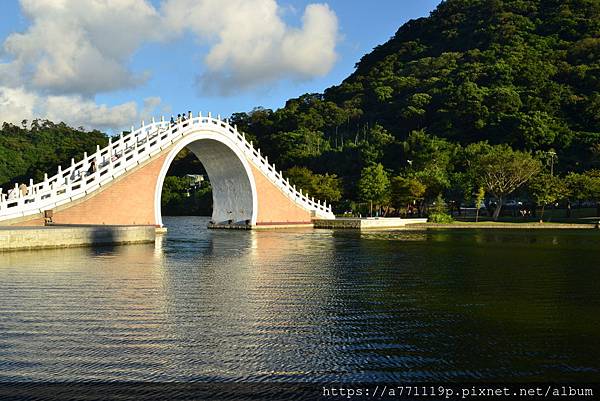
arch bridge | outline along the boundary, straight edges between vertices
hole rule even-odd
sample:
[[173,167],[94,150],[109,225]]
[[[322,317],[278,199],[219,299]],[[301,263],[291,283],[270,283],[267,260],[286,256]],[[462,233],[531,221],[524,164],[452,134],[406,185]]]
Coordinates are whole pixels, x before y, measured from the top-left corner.
[[46,216],[51,214],[53,223],[72,224],[151,225],[162,227],[161,202],[162,187],[167,172],[176,155],[184,148],[189,148],[204,166],[212,186],[213,202],[212,224],[219,225],[253,227],[263,225],[281,225],[308,224],[314,219],[335,219],[330,205],[308,196],[289,182],[246,137],[227,121],[200,114],[174,123],[163,120],[146,124],[142,123],[141,127],[116,139],[110,138],[107,146],[90,155],[85,154],[79,163],[72,159],[68,169],[58,165],[57,174],[38,183],[30,182],[26,189],[16,186],[8,191],[0,188],[0,225],[44,225]]

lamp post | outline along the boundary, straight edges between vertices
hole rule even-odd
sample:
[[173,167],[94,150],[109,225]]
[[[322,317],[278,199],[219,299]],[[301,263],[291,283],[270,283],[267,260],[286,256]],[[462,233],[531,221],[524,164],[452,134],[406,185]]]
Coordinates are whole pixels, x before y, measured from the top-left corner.
[[553,176],[553,168],[556,156],[557,156],[557,154],[554,150],[550,150],[549,152],[548,150],[548,156],[550,157],[551,169],[551,176]]

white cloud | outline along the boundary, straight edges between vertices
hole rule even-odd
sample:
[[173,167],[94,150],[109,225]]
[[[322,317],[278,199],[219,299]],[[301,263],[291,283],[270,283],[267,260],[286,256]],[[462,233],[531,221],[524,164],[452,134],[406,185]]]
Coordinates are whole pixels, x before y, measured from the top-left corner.
[[162,9],[168,31],[181,32],[189,29],[196,34],[199,40],[210,45],[210,49],[204,60],[206,71],[200,75],[199,80],[202,89],[223,94],[246,89],[284,78],[303,80],[326,74],[332,67],[336,59],[335,47],[338,36],[337,16],[326,4],[312,4],[307,6],[302,19],[303,23],[301,28],[288,27],[281,18],[281,12],[275,0],[231,0],[224,2],[217,0],[167,0],[163,5]]
[[[8,36],[4,43],[4,52],[13,58],[10,64],[2,66],[13,76],[11,82],[1,82],[5,86],[25,86],[53,94],[80,94],[86,96],[101,92],[130,87],[140,84],[147,77],[132,73],[127,67],[128,62],[134,51],[145,41],[154,39],[158,37],[155,29],[160,20],[157,12],[146,0],[21,0],[22,11],[31,21],[29,28],[23,33],[14,33]],[[19,80],[15,82],[14,75],[19,76]]]
[[[281,18],[288,10],[280,7],[276,0],[163,0],[158,9],[146,0],[20,0],[22,12],[31,23],[24,32],[10,34],[1,46],[0,77],[0,120],[16,122],[37,117],[63,121],[78,126],[115,129],[129,125],[140,118],[147,118],[160,102],[159,98],[147,98],[140,111],[134,101],[111,107],[94,102],[96,94],[135,87],[144,83],[149,78],[148,74],[131,70],[130,62],[135,52],[143,45],[151,42],[180,40],[186,32],[191,32],[201,44],[209,47],[197,80],[202,90],[220,94],[227,94],[284,79],[305,80],[326,74],[332,67],[336,59],[335,45],[338,39],[338,27],[336,14],[326,4],[310,4],[304,11],[301,27],[291,27]],[[190,46],[190,62],[200,47]]]
[[72,126],[108,130],[118,130],[136,123],[141,119],[148,118],[161,103],[160,98],[156,97],[144,99],[144,107],[139,111],[136,102],[129,102],[114,106],[108,106],[104,104],[98,104],[92,100],[83,97],[79,95],[39,95],[22,88],[0,88],[0,121],[4,121],[19,124],[23,119],[31,120],[37,118],[47,119],[56,122],[64,122]]
[[27,92],[21,89],[5,88],[0,87],[0,122],[4,122],[4,121],[17,124],[24,119],[30,119],[34,116],[33,111],[38,98],[35,94]]

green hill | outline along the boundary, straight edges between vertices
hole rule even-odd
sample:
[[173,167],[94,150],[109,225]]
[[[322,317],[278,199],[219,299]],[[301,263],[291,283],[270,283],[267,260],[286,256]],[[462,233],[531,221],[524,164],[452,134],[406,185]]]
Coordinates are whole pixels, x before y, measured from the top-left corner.
[[600,142],[600,0],[545,1],[523,0],[448,0],[440,5],[429,17],[412,21],[401,27],[393,38],[361,59],[355,72],[339,86],[328,89],[324,98],[337,104],[354,103],[363,111],[363,120],[379,122],[401,140],[413,129],[424,129],[431,134],[465,144],[486,139],[493,143],[507,143],[516,148],[533,150],[555,148],[566,154],[578,153],[578,159],[588,163],[591,155],[584,149]]

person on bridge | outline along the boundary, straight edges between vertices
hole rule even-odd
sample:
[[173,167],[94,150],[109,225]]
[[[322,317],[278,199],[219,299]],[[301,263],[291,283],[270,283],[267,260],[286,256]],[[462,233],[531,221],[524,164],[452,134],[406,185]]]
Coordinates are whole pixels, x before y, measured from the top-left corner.
[[21,183],[23,184],[20,184],[19,189],[20,192],[22,197],[25,197],[28,193],[28,188],[26,184],[25,183]]
[[171,115],[170,121],[170,125],[173,126],[175,125],[174,117],[172,116]]
[[94,158],[90,163],[87,173],[89,176],[97,171],[96,162]]

